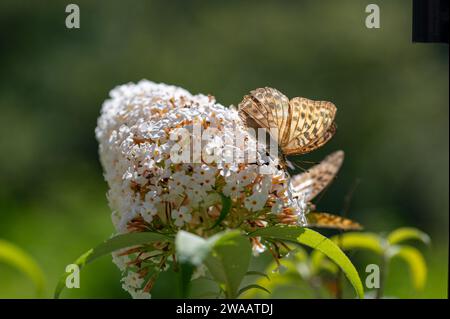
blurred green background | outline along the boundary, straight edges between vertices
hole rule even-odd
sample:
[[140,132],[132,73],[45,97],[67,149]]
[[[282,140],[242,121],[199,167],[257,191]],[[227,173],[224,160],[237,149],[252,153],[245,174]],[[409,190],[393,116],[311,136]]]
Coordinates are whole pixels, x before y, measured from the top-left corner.
[[[413,293],[402,265],[393,266],[387,293],[401,297],[447,297],[449,182],[448,46],[441,44],[415,44],[411,42],[412,1],[331,1],[134,1],[126,4],[122,1],[76,1],[81,11],[81,28],[69,30],[65,26],[65,6],[71,2],[42,1],[36,2],[5,0],[0,4],[0,238],[14,242],[33,255],[43,269],[48,281],[45,297],[50,297],[58,277],[78,255],[111,235],[113,231],[105,194],[107,189],[99,162],[94,131],[102,102],[114,86],[146,78],[153,81],[179,85],[194,93],[212,93],[222,105],[237,104],[249,90],[263,86],[274,86],[290,97],[299,96],[333,101],[338,107],[338,134],[324,148],[301,159],[317,161],[336,149],[346,150],[346,160],[338,178],[317,206],[325,211],[341,213],[345,196],[354,181],[360,178],[348,215],[364,224],[368,231],[387,232],[401,226],[415,226],[431,235],[432,247],[422,249],[429,265],[429,278],[426,289],[420,293]],[[82,273],[81,288],[64,292],[64,297],[129,297],[120,287],[118,271],[107,256]],[[13,268],[0,264],[0,298],[34,297],[33,286],[26,277]],[[381,10],[381,29],[367,29],[365,8],[368,3],[377,3]],[[156,284],[153,296],[171,296],[171,277],[165,274]],[[365,265],[357,265],[363,276]]]

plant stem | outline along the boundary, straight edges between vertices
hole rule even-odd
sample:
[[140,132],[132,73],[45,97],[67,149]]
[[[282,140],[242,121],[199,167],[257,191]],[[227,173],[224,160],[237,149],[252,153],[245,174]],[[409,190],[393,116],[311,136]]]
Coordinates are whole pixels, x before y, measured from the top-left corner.
[[342,272],[339,268],[338,273],[336,279],[336,294],[335,298],[338,299],[342,299]]

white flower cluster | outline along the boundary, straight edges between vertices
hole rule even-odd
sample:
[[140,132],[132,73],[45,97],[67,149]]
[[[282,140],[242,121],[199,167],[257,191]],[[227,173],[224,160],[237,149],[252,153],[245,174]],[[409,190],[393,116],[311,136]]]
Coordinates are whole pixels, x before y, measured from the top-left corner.
[[[292,198],[289,188],[289,176],[277,166],[277,160],[267,155],[264,147],[257,148],[256,140],[247,131],[235,110],[216,103],[212,96],[194,95],[181,88],[143,80],[136,84],[128,84],[117,87],[110,92],[110,98],[103,105],[96,132],[101,160],[109,187],[108,198],[112,213],[114,225],[119,233],[144,230],[175,232],[180,228],[208,237],[211,227],[220,215],[224,197],[231,199],[231,211],[220,226],[229,228],[239,227],[248,230],[280,223],[305,225],[306,203]],[[129,273],[124,282],[127,289],[137,295],[142,283],[135,273]],[[256,156],[253,161],[236,161],[251,153],[254,148]],[[203,130],[214,129],[213,134],[194,135],[198,126]],[[188,133],[188,139],[181,136],[180,129]],[[197,141],[200,148],[200,154],[194,145]],[[237,135],[243,142],[236,145]],[[187,153],[188,160],[180,161]]]

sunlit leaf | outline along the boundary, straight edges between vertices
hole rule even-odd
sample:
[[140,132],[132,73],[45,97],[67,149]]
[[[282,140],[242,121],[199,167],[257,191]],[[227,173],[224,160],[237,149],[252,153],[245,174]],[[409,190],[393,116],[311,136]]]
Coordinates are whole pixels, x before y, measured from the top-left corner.
[[404,246],[396,245],[390,247],[388,251],[388,257],[393,258],[397,257],[402,259],[408,264],[413,285],[416,290],[422,290],[425,286],[427,275],[427,268],[426,263],[420,251],[413,247],[409,246]]
[[371,251],[377,254],[382,254],[384,249],[382,239],[378,235],[371,233],[350,232],[331,237],[331,240],[344,250],[362,249]]
[[[173,241],[173,238],[159,233],[149,232],[140,232],[136,233],[131,233],[118,235],[109,239],[95,248],[89,250],[78,258],[74,263],[78,265],[81,269],[87,264],[102,256],[107,255],[117,250],[134,246],[139,245],[147,244],[159,241]],[[66,279],[69,274],[65,273],[58,282],[54,294],[54,298],[59,298],[60,295],[66,284]]]
[[431,241],[429,236],[425,233],[418,229],[410,227],[402,227],[404,228],[399,228],[393,231],[388,235],[387,239],[388,241],[391,245],[398,244],[405,241],[410,240],[418,240],[428,245]]
[[360,277],[354,266],[348,258],[335,243],[317,232],[307,228],[283,226],[275,226],[273,227],[263,228],[249,234],[249,236],[259,236],[270,239],[275,240],[296,242],[308,246],[321,252],[336,263],[342,270],[354,288],[359,298],[364,298],[364,291]]
[[38,265],[36,261],[27,253],[19,247],[12,243],[5,240],[0,239],[0,262],[6,263],[19,270],[25,274],[31,279],[35,286],[37,295],[41,296],[43,292],[45,284],[45,278],[43,273],[41,269]]
[[[366,250],[373,252],[379,255],[383,254],[384,249],[382,239],[378,235],[371,233],[349,232],[335,236],[329,239],[339,246],[342,250],[346,251],[355,249]],[[324,259],[325,256],[319,251],[314,251],[311,255],[311,259],[313,270],[317,271],[321,269],[327,269],[332,270],[326,263],[326,259]]]

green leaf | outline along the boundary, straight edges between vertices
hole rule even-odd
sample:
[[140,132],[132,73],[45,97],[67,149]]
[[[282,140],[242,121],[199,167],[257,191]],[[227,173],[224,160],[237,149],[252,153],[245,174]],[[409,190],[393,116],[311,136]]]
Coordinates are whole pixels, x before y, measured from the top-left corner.
[[27,253],[19,247],[8,241],[0,239],[0,261],[10,265],[16,268],[25,274],[31,279],[34,284],[36,288],[36,292],[37,296],[41,296],[43,292],[45,285],[45,278],[43,273],[41,269],[38,265],[36,261]]
[[[277,292],[286,288],[291,291],[293,290],[297,291],[301,290],[300,294],[307,291],[305,286],[301,287],[306,283],[299,270],[299,265],[305,262],[295,260],[295,256],[290,257],[282,258],[279,260],[280,266],[276,261],[272,261],[267,267],[265,271],[268,275],[270,279],[263,277],[259,278],[256,282],[257,285],[264,287],[272,293],[276,295],[267,296],[271,298],[276,298]],[[255,290],[248,290],[242,293],[241,297],[246,299],[251,298],[260,298],[265,297],[259,294],[259,291],[254,289]],[[301,296],[297,295],[298,299]],[[284,269],[281,272],[280,269]]]
[[255,275],[257,276],[264,277],[268,280],[270,280],[270,277],[265,273],[257,271],[247,271],[245,275],[247,276],[251,276]]
[[294,226],[275,226],[271,227],[262,228],[248,234],[249,237],[257,237],[259,236],[272,239],[292,242],[294,243],[298,243],[298,238],[301,234],[306,232],[307,228],[300,227]]
[[215,241],[211,254],[206,258],[205,263],[215,280],[224,286],[227,299],[228,298],[237,298],[239,286],[248,269],[251,257],[251,246],[248,238],[241,235],[239,231],[230,231],[225,233]]
[[212,229],[216,227],[226,218],[229,213],[231,209],[232,203],[231,198],[226,196],[222,194],[219,195],[221,195],[222,203],[222,208],[220,214],[218,218],[212,227],[209,228]]
[[[230,292],[237,290],[238,287],[234,287],[234,277],[230,279],[227,270],[228,265],[222,265],[220,261],[215,259],[212,255],[220,257],[223,262],[232,264],[227,255],[226,257],[219,254],[223,251],[227,253],[233,253],[233,251],[229,251],[228,246],[235,241],[240,241],[240,238],[243,238],[238,231],[229,231],[221,232],[207,239],[205,239],[194,234],[184,231],[179,231],[175,240],[175,245],[178,258],[181,268],[181,276],[180,289],[183,299],[189,295],[190,281],[194,268],[200,265],[208,259],[210,263],[215,265],[213,271],[209,270],[213,274],[220,274],[220,278],[219,282],[225,285]],[[245,244],[249,244],[247,238],[244,238]],[[249,268],[247,264],[245,271]]]
[[257,284],[251,284],[239,290],[238,295],[238,296],[250,289],[257,289],[262,290],[269,294],[272,293],[269,290]]
[[221,292],[219,287],[217,283],[212,279],[204,277],[200,277],[195,279],[191,280],[190,284],[191,288],[191,292],[189,295],[190,298],[197,299],[212,298],[217,299]]
[[409,246],[404,246],[396,245],[390,247],[388,251],[388,257],[393,258],[398,257],[404,260],[408,264],[413,285],[416,290],[422,290],[425,286],[427,275],[427,268],[426,263],[420,251],[413,247]]
[[[140,232],[136,233],[131,233],[118,235],[109,239],[95,248],[90,249],[78,258],[74,263],[80,267],[80,270],[87,264],[97,259],[98,258],[111,253],[117,250],[133,246],[147,244],[159,241],[173,241],[173,238],[159,233],[149,232]],[[58,282],[54,294],[54,298],[59,298],[60,295],[66,284],[66,279],[69,274],[65,273]]]
[[362,249],[371,251],[379,255],[383,253],[384,249],[382,239],[378,235],[371,233],[350,232],[332,237],[331,240],[344,250]]
[[[382,255],[384,250],[383,243],[381,238],[375,234],[371,233],[350,232],[338,235],[331,238],[330,239],[339,246],[342,250],[346,251],[350,250],[357,249],[367,250],[375,253],[378,255]],[[326,264],[325,256],[319,251],[314,251],[311,255],[311,261],[314,271],[318,271],[320,269],[324,269],[329,268]]]
[[288,241],[295,242],[308,246],[321,252],[337,264],[342,270],[354,288],[359,298],[364,298],[364,293],[363,286],[359,275],[354,266],[348,258],[335,243],[317,232],[310,229],[301,227],[279,226],[275,226],[273,227],[263,228],[249,234],[250,237],[259,236],[274,240]]
[[418,240],[428,245],[431,241],[429,236],[425,233],[421,231],[418,229],[410,227],[402,227],[404,228],[399,228],[393,231],[388,235],[387,239],[388,241],[391,245],[398,244],[407,240]]

